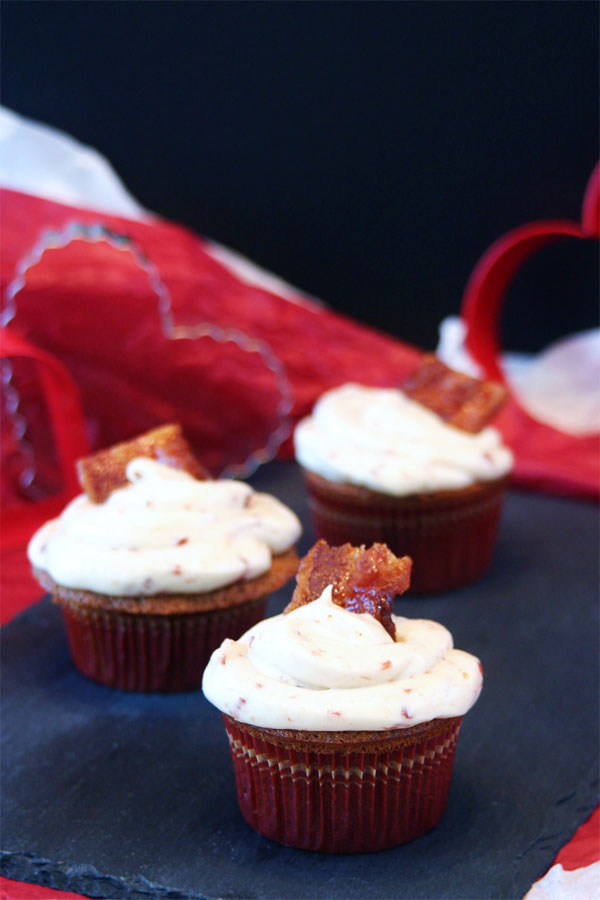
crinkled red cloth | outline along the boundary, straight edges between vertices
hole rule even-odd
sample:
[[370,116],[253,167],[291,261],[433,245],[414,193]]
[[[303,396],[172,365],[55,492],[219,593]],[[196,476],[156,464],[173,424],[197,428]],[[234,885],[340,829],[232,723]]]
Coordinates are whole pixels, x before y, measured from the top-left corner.
[[19,882],[0,876],[0,900],[87,900],[82,895],[53,889],[34,884]]
[[[289,298],[246,283],[213,257],[210,244],[183,228],[157,219],[141,223],[68,206],[4,189],[0,196],[3,206],[2,287],[8,327],[63,361],[80,390],[91,446],[101,448],[171,419],[180,421],[202,459],[215,474],[252,458],[258,463],[275,451],[288,426],[309,412],[320,393],[349,380],[374,385],[396,386],[417,363],[419,351],[336,313],[298,293]],[[513,481],[542,491],[598,497],[600,446],[597,438],[576,439],[533,421],[511,400],[496,423],[517,456]],[[13,378],[37,465],[33,487],[42,494],[54,492],[59,476],[34,372],[17,360]],[[25,285],[12,302],[4,293],[20,261],[30,253],[43,230],[63,231],[72,221],[88,226],[100,224],[111,231],[117,244],[135,247],[138,257],[103,243],[75,242],[47,253],[25,273]],[[159,301],[149,284],[157,272],[172,299]],[[10,471],[18,470],[20,445],[11,446],[10,438],[2,442],[10,456]],[[280,455],[291,455],[290,439],[279,448]],[[150,275],[139,266],[150,260]],[[286,423],[287,405],[292,421]]]
[[[354,379],[372,384],[398,383],[418,361],[418,351],[337,314],[298,294],[291,300],[244,282],[209,255],[209,244],[182,228],[156,219],[148,224],[76,209],[15,192],[3,191],[2,289],[8,327],[64,362],[80,389],[92,446],[105,446],[169,420],[179,420],[207,466],[216,474],[229,464],[238,464],[265,447],[277,426],[285,425],[285,405],[289,401],[293,421],[309,412],[317,396],[329,387]],[[72,221],[87,225],[99,224],[135,243],[138,259],[105,243],[74,242],[58,250],[49,250],[26,274],[26,287],[16,295],[13,311],[5,293],[19,263],[32,249],[44,229],[61,230]],[[33,429],[40,412],[29,370],[15,373],[25,417]],[[171,304],[153,293],[148,274],[139,266],[140,254],[150,263],[171,295]],[[42,435],[35,435],[38,447],[44,444]],[[51,482],[51,472],[43,472],[45,481]],[[291,454],[289,440],[283,452]]]

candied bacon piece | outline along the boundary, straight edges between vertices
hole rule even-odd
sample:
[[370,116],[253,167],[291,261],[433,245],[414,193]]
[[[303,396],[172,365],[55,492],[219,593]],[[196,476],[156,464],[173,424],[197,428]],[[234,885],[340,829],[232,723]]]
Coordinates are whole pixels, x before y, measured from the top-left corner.
[[138,457],[147,457],[176,468],[186,471],[199,480],[205,480],[210,478],[208,471],[198,462],[182,432],[180,424],[166,424],[126,442],[119,443],[90,456],[77,461],[77,471],[80,483],[91,501],[95,503],[102,503],[115,489],[127,485],[126,468],[128,463]]
[[493,382],[480,380],[450,369],[433,354],[428,354],[423,357],[420,366],[401,384],[401,389],[406,395],[430,409],[451,425],[470,433],[480,432],[499,410],[507,398],[507,390],[501,385]]
[[291,600],[283,613],[290,613],[293,609],[316,600],[328,585],[333,584],[332,600],[337,604],[355,613],[370,613],[380,622],[394,640],[395,628],[392,618],[392,606],[394,597],[405,592],[409,588],[412,560],[408,557],[397,558],[385,544],[373,544],[370,548],[356,547],[348,543],[338,547],[331,547],[321,538],[301,561],[296,577],[297,585]]

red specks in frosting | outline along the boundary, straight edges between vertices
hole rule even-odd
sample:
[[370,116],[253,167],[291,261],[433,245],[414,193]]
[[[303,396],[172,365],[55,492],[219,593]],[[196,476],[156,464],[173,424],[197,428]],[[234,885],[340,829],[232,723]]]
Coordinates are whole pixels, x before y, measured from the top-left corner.
[[407,720],[411,720],[413,717],[404,706],[401,711],[401,712],[403,719]]
[[262,683],[258,682],[256,682],[255,686],[260,689],[261,688],[264,686]]
[[481,675],[483,676],[483,670],[482,665],[480,661],[478,661],[478,667]]
[[252,635],[249,640],[248,645],[249,649],[253,644],[255,639],[255,635]]
[[227,665],[226,664],[226,658],[225,654],[222,654],[218,659],[219,663],[223,666]]
[[145,504],[146,507],[150,508],[154,506],[154,505],[153,501],[147,500]]
[[391,668],[392,664],[391,660],[386,660],[381,663],[381,669],[384,670]]
[[342,712],[341,711],[333,710],[328,710],[328,715],[336,717],[340,717],[342,716]]
[[172,569],[172,574],[176,576],[182,575],[182,571],[181,566],[177,565]]
[[179,539],[175,542],[176,547],[177,546],[182,546],[188,543],[189,539],[188,537],[183,537]]

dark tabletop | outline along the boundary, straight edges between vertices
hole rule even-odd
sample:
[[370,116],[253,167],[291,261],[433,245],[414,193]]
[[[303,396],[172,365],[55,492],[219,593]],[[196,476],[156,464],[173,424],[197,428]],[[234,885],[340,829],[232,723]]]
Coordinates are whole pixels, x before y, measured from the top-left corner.
[[[480,656],[485,676],[483,694],[463,722],[447,811],[440,825],[431,833],[403,847],[373,855],[332,857],[284,848],[253,833],[238,812],[227,743],[219,713],[205,701],[200,691],[176,695],[136,695],[90,683],[71,666],[59,609],[45,599],[2,628],[2,875],[109,898],[389,898],[521,898],[597,803],[598,756],[598,514],[595,506],[576,501],[511,492],[507,501],[494,563],[488,575],[474,586],[440,597],[400,599],[395,606],[399,614],[436,619],[452,630],[456,646]],[[301,552],[314,542],[298,471],[292,463],[266,465],[251,480],[255,487],[273,492],[298,512],[305,524]],[[290,588],[272,596],[269,613],[281,611]]]

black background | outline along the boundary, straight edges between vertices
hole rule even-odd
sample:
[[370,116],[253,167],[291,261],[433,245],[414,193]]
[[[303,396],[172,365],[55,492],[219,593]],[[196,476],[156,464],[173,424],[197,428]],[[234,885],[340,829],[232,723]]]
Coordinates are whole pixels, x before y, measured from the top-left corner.
[[[340,310],[429,348],[435,346],[439,319],[457,310],[468,275],[484,249],[507,229],[537,218],[578,218],[584,186],[598,156],[598,4],[591,2],[349,2],[9,2],[3,4],[3,103],[16,111],[58,127],[105,153],[134,195],[147,207],[234,248]],[[547,249],[525,267],[512,288],[504,319],[505,342],[514,349],[536,350],[563,334],[597,324],[597,248],[590,242],[566,241]]]

